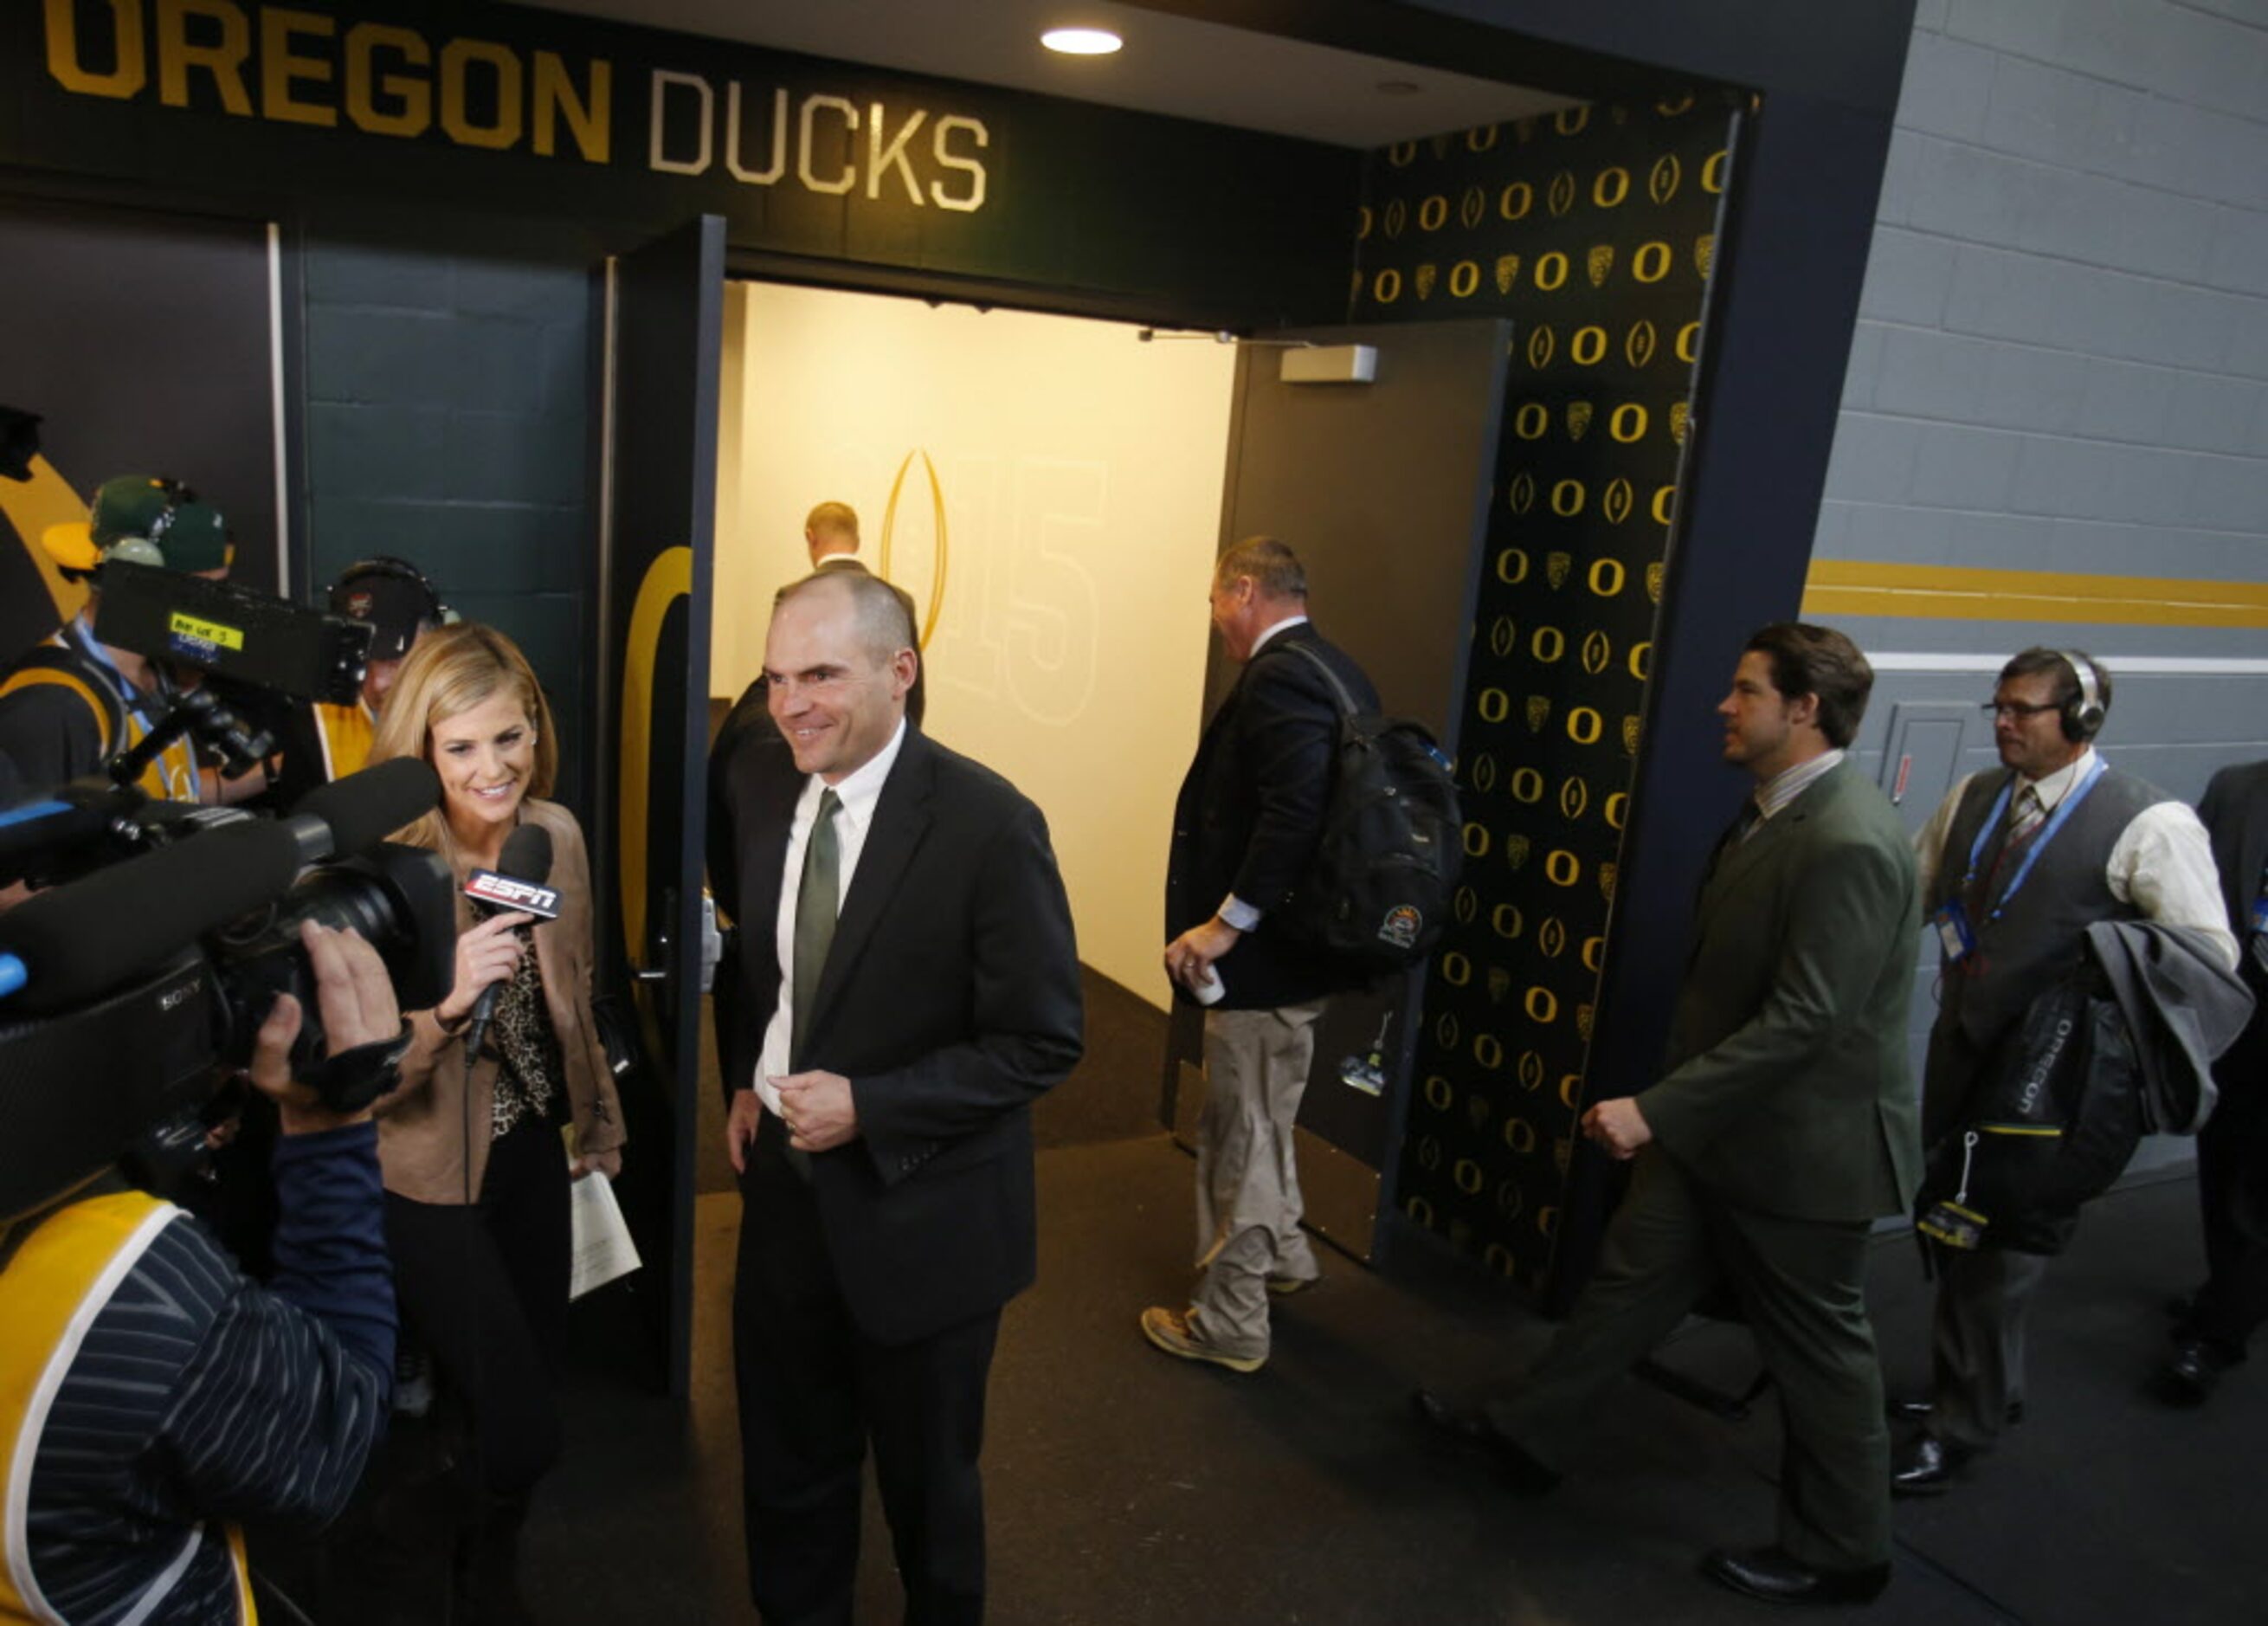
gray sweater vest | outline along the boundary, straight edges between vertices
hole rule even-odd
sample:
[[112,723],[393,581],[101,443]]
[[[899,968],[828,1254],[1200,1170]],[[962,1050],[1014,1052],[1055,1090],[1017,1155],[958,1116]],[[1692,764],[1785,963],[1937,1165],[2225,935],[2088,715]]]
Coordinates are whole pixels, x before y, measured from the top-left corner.
[[2110,854],[2133,818],[2150,806],[2175,799],[2146,781],[2109,767],[2037,857],[2025,882],[1996,920],[1990,918],[2023,860],[2021,850],[1999,862],[2009,813],[2005,810],[1978,857],[1977,880],[1964,890],[1972,845],[2000,792],[2015,776],[2007,769],[1974,776],[1955,810],[1925,908],[1930,915],[1959,893],[1978,944],[1967,966],[1946,965],[1940,989],[1939,1026],[1955,1025],[1976,1054],[1984,1052],[2024,1011],[2032,999],[2080,963],[2085,928],[2100,920],[2140,918],[2140,910],[2116,899],[2105,879]]

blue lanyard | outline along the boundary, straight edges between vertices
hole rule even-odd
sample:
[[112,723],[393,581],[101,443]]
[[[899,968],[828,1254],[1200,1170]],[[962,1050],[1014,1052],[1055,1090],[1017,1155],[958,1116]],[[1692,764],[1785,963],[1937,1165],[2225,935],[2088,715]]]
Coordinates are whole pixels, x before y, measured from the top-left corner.
[[[2061,800],[2036,839],[2031,841],[2013,877],[1987,916],[1987,920],[1998,920],[2008,903],[2021,888],[2039,857],[2060,828],[2108,770],[2107,760],[2097,752],[2083,780]],[[1965,894],[1975,883],[1984,851],[2007,809],[2016,785],[2016,776],[2012,774],[1994,802],[1972,844],[1969,870],[1961,889]]]
[[63,629],[63,639],[110,677],[114,693],[146,731],[153,726],[153,716],[149,706],[149,697],[129,682],[95,638],[83,613]]

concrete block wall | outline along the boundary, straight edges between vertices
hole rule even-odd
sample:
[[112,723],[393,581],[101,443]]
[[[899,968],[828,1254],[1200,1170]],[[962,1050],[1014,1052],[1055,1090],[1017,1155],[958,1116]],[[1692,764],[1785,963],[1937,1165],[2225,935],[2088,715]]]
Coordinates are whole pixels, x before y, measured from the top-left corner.
[[[597,314],[591,258],[571,242],[528,248],[475,240],[438,247],[431,220],[400,234],[312,225],[305,240],[306,460],[314,584],[318,589],[356,558],[387,552],[416,562],[465,617],[497,625],[521,644],[545,684],[566,742],[581,738],[588,666],[596,645],[587,591],[593,345]],[[589,765],[563,757],[562,798],[580,809]]]
[[[2268,8],[2257,0],[1922,0],[1917,19],[1815,546],[1815,558],[2254,583],[2268,580]],[[1944,656],[2070,640],[2131,669],[2122,697],[2170,684],[2195,706],[2148,702],[2113,720],[2110,740],[2132,739],[2135,713],[2213,711],[2172,789],[2200,789],[2209,758],[2268,754],[2259,683],[2197,686],[2182,661],[2268,661],[2261,629],[2094,622],[2062,625],[1887,617],[1845,623],[1870,650]]]

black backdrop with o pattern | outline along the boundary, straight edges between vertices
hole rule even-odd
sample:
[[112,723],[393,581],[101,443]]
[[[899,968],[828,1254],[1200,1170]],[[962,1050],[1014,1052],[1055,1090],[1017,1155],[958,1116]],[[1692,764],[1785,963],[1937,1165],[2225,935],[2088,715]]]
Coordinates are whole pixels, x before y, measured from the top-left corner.
[[1404,1216],[1532,1291],[1548,1282],[1578,1114],[1589,1092],[1620,1093],[1643,1082],[1585,1079],[1654,632],[1720,197],[1727,180],[1730,106],[1712,96],[1628,107],[1601,104],[1400,145],[1370,156],[1350,294],[1351,319],[1366,323],[1500,314],[1514,322],[1493,500],[1457,741],[1468,864],[1454,921],[1428,970],[1415,1080],[1393,1191]]

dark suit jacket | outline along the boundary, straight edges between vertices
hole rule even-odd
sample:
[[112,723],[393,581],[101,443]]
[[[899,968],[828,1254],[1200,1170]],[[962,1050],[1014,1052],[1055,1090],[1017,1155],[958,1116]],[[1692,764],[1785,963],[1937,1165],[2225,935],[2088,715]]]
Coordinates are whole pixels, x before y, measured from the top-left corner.
[[[1081,998],[1071,920],[1042,814],[1004,779],[909,728],[876,808],[793,1066],[850,1077],[860,1129],[857,1140],[812,1159],[812,1182],[837,1285],[852,1317],[866,1335],[886,1344],[921,1338],[1002,1304],[1034,1279],[1036,1253],[1030,1101],[1068,1074],[1082,1053]],[[752,1068],[782,986],[775,931],[790,823],[804,778],[759,758],[727,794],[732,802],[741,943],[735,1052]],[[749,1201],[802,1200],[776,1149],[784,1127],[765,1114]],[[765,1235],[761,1213],[748,1235]]]
[[[2257,995],[2268,1001],[2268,982],[2251,942],[2253,905],[2260,893],[2264,866],[2268,863],[2268,760],[2225,767],[2214,775],[2197,809],[2210,838],[2232,929],[2241,947],[2240,972]],[[2264,1061],[2268,1061],[2268,1002],[2263,1002],[2236,1044],[2222,1056],[2215,1070],[2226,1095],[2232,1090],[2257,1090]]]
[[1321,654],[1361,709],[1377,710],[1377,693],[1353,660],[1319,635],[1310,622],[1279,632],[1248,663],[1205,728],[1177,798],[1167,880],[1167,942],[1211,918],[1229,893],[1263,911],[1264,918],[1219,964],[1226,1009],[1270,1009],[1317,998],[1356,980],[1342,965],[1282,930],[1279,912],[1309,868],[1328,801],[1340,711],[1326,679],[1293,646],[1301,644]]
[[1690,962],[1674,1011],[1666,1076],[1636,1098],[1660,1147],[1703,1186],[1747,1208],[1801,1220],[1856,1222],[1906,1210],[1918,1184],[1922,1157],[1905,1031],[1919,923],[1917,865],[1899,817],[1881,792],[1846,761],[1826,773],[1742,844],[1721,850],[1700,892]]

